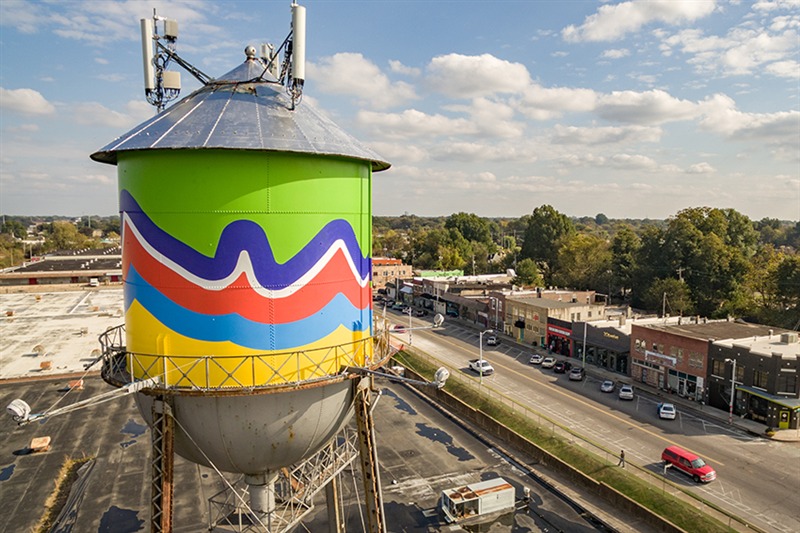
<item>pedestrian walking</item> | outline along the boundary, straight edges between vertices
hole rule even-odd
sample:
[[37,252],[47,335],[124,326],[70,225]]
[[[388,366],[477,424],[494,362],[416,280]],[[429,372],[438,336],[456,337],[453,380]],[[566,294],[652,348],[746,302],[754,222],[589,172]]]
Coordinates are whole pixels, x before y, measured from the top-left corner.
[[625,468],[625,454],[624,450],[621,450],[620,452],[618,464],[617,466],[619,466],[623,468]]

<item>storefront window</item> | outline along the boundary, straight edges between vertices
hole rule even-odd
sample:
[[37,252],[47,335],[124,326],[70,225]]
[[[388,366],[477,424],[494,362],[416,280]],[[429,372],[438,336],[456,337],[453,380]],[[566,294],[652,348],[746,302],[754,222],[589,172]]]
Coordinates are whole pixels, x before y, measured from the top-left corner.
[[797,380],[796,375],[792,374],[781,373],[777,377],[777,386],[776,390],[778,393],[782,393],[797,394]]
[[764,371],[758,370],[754,370],[753,375],[753,386],[759,388],[766,389],[767,387],[768,373]]

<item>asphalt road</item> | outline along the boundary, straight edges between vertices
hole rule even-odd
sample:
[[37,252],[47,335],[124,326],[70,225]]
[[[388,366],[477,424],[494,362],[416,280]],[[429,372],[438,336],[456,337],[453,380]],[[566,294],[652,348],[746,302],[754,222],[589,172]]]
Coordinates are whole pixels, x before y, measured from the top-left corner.
[[[702,494],[705,498],[766,530],[784,533],[800,531],[800,445],[759,438],[729,427],[699,411],[679,410],[676,420],[659,420],[656,414],[657,397],[645,395],[638,391],[634,401],[621,401],[616,394],[600,393],[599,386],[604,376],[593,375],[590,366],[588,379],[575,383],[566,377],[527,363],[531,352],[512,342],[502,342],[498,347],[483,347],[483,355],[495,368],[495,374],[483,378],[482,385],[548,416],[612,450],[624,449],[628,461],[657,473],[661,472],[660,453],[667,445],[676,444],[699,455],[717,470],[718,479],[712,483],[698,485],[680,472],[670,471],[666,474],[670,481]],[[413,331],[412,347],[422,350],[465,375],[476,376],[466,368],[468,360],[478,356],[478,331],[452,322],[445,322],[445,329]],[[389,319],[407,324],[407,317],[393,316]],[[408,341],[403,335],[396,335],[398,340]]]

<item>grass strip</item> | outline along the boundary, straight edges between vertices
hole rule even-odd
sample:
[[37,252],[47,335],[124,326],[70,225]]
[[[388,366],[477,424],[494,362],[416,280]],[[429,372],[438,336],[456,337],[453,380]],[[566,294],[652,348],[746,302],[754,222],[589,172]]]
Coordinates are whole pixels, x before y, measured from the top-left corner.
[[69,496],[71,488],[77,477],[78,471],[82,465],[93,459],[93,457],[85,457],[77,459],[67,457],[62,464],[55,481],[55,486],[53,491],[45,503],[45,510],[37,525],[34,529],[37,533],[48,533],[66,502]]

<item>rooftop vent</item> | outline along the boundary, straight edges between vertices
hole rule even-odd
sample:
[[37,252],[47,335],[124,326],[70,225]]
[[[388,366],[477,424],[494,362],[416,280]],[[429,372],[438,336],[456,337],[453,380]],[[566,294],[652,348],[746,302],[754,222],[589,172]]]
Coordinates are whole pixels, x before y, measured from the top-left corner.
[[798,342],[798,333],[794,332],[788,332],[786,333],[782,333],[780,338],[782,344],[793,344]]

